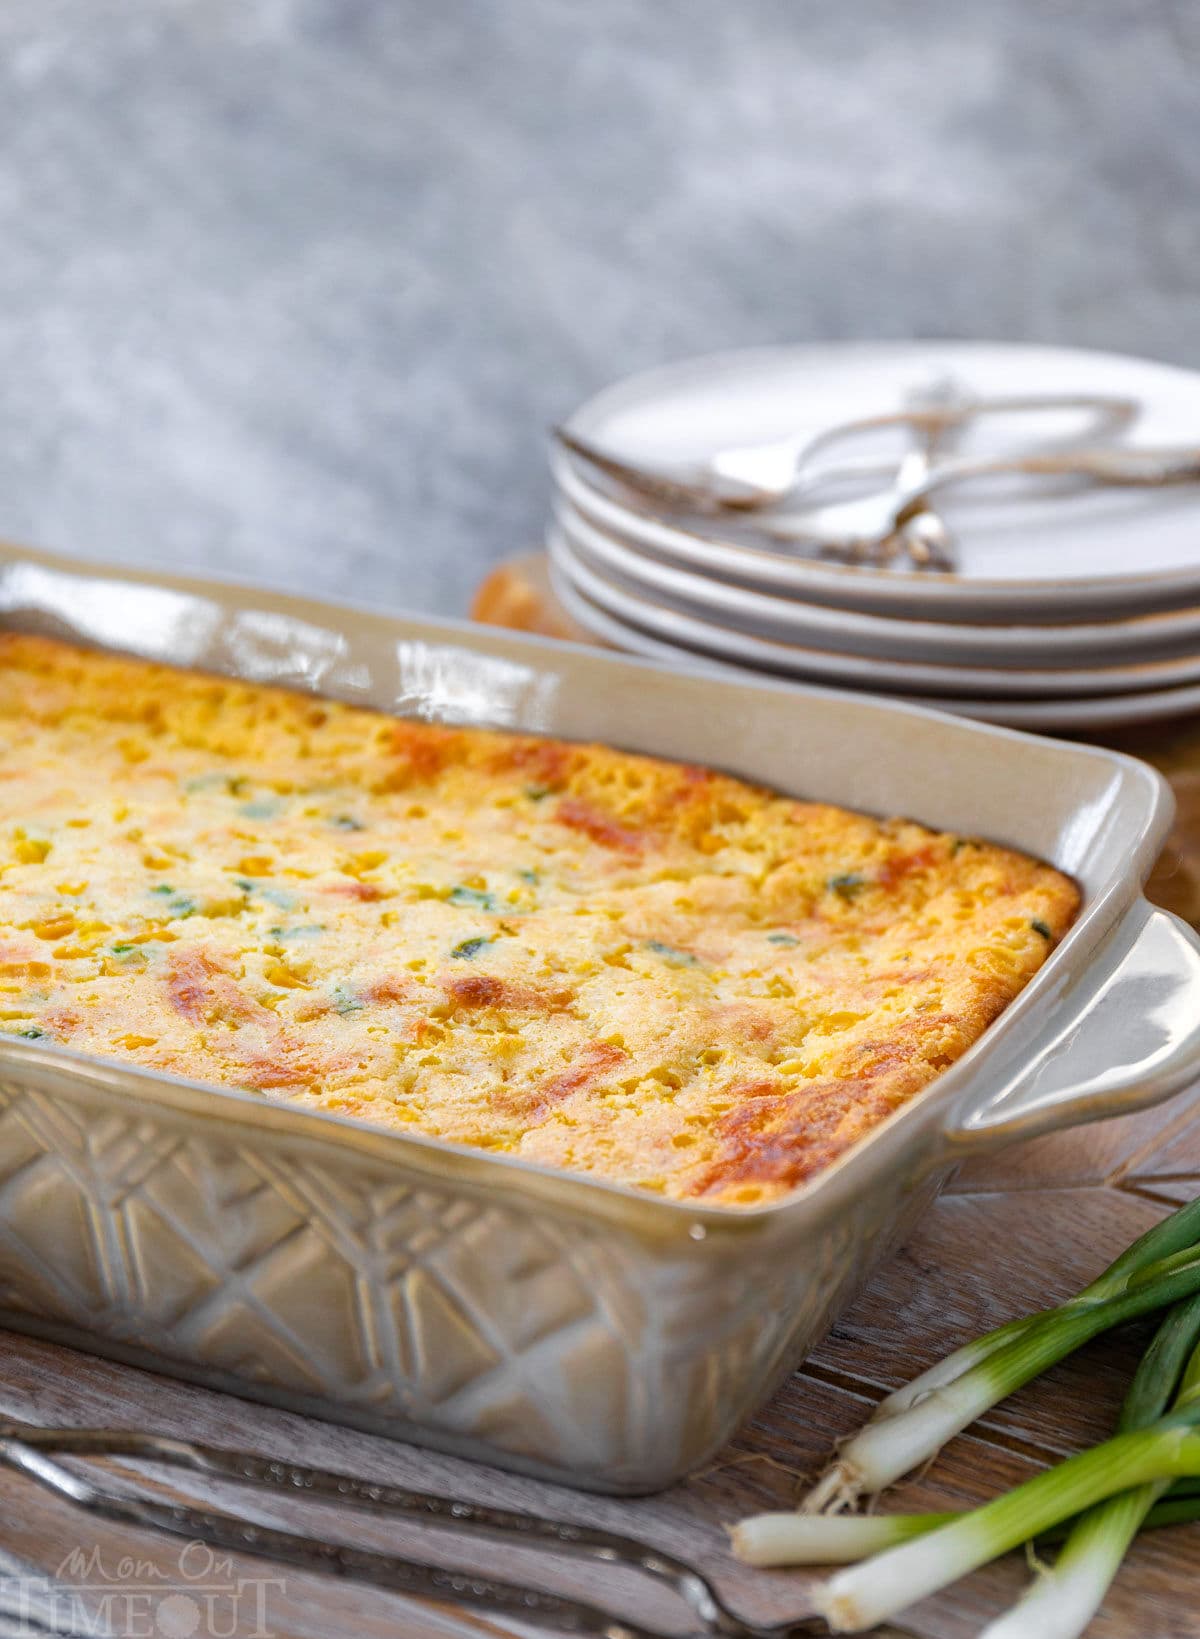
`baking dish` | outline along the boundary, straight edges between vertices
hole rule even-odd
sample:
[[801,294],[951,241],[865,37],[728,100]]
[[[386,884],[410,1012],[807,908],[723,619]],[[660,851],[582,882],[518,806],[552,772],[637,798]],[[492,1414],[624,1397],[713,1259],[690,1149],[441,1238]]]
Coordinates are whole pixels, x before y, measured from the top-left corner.
[[817,1339],[877,1262],[901,1239],[959,1159],[980,1146],[1134,1108],[1174,1093],[1200,1072],[1200,941],[1182,924],[1140,894],[1170,819],[1170,795],[1147,766],[1110,752],[1038,739],[855,695],[675,671],[564,644],[451,623],[402,619],[235,586],[104,569],[7,549],[0,553],[0,624],[428,717],[588,739],[721,767],[794,793],[996,839],[1045,858],[1077,878],[1085,896],[1079,920],[1025,991],[962,1059],[827,1171],[778,1204],[742,1212],[665,1200],[613,1185],[18,1040],[0,1043],[0,1322],[240,1394],[586,1487],[626,1493],[656,1489],[706,1460]]

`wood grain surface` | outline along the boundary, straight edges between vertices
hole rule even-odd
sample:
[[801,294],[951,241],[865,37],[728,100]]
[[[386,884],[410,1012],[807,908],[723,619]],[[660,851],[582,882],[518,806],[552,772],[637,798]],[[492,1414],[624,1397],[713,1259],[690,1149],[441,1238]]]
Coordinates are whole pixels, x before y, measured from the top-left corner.
[[[731,1560],[724,1527],[749,1510],[790,1506],[838,1437],[854,1429],[878,1398],[963,1340],[1015,1314],[1071,1294],[1143,1229],[1200,1190],[1200,1098],[1189,1092],[1154,1110],[1045,1138],[967,1163],[898,1256],[878,1275],[817,1351],[705,1472],[659,1496],[631,1501],[591,1497],[251,1404],[9,1333],[0,1333],[0,1412],[36,1422],[141,1427],[350,1470],[362,1475],[630,1531],[706,1566],[736,1609],[755,1620],[776,1621],[807,1612],[810,1573],[750,1571]],[[896,1489],[888,1507],[970,1506],[1108,1432],[1148,1331],[1141,1326],[1098,1341],[1007,1401],[948,1448],[928,1472]],[[101,1525],[0,1470],[3,1545],[52,1573],[76,1550],[99,1552],[83,1600],[98,1610],[106,1593],[146,1584],[141,1633],[182,1633],[192,1604],[200,1611],[200,1639],[229,1618],[229,1598],[212,1620],[180,1565],[179,1542]],[[243,1578],[240,1633],[253,1633],[253,1601],[262,1594],[262,1638],[446,1639],[511,1634],[520,1630],[265,1566],[245,1556],[221,1568],[218,1579]],[[258,1511],[261,1518],[599,1597],[668,1632],[686,1633],[685,1613],[667,1595],[614,1573],[553,1563],[512,1549],[481,1548],[403,1527],[382,1528],[287,1496]],[[1200,1525],[1147,1535],[1138,1541],[1089,1639],[1200,1639]],[[1014,1554],[905,1613],[899,1628],[922,1639],[966,1639],[1017,1596],[1030,1574],[1023,1556]],[[536,564],[495,577],[482,591],[475,612],[538,631],[559,621],[541,596]],[[161,1469],[152,1481],[165,1492],[247,1508],[248,1496],[195,1479],[167,1484]],[[1186,733],[1164,734],[1155,755],[1186,768]],[[1180,884],[1185,866],[1164,867],[1163,882]],[[88,1581],[68,1564],[69,1580]]]

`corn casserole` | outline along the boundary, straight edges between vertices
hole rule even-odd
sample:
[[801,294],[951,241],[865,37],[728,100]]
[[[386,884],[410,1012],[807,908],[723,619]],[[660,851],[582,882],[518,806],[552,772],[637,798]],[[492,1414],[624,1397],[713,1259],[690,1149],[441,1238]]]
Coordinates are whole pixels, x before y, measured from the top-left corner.
[[289,691],[96,653],[40,636],[0,636],[0,1031],[654,1191],[741,1208],[772,1201],[816,1173],[959,1058],[1029,980],[1074,919],[1080,895],[1062,872],[997,844],[780,795],[721,773],[574,742],[413,721]]

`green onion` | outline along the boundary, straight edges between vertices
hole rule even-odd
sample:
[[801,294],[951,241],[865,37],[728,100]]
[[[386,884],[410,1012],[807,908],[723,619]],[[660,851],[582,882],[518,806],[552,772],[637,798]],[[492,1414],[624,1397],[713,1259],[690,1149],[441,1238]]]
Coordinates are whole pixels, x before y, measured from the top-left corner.
[[646,941],[646,948],[658,955],[669,965],[679,967],[696,965],[697,959],[692,953],[680,950],[674,946],[655,939]]
[[1175,1497],[1175,1486],[1167,1497],[1153,1507],[1147,1515],[1142,1528],[1152,1529],[1196,1522],[1200,1517],[1200,1496],[1184,1494]]
[[446,896],[446,902],[459,908],[471,908],[493,913],[496,907],[493,895],[488,892],[459,885],[452,888]]
[[[986,1629],[983,1639],[1078,1639],[1097,1611],[1133,1539],[1169,1486],[1162,1478],[1112,1497],[1082,1515],[1073,1527],[1053,1568],[1040,1574],[1023,1599]],[[1138,1369],[1125,1400],[1118,1423],[1119,1433],[1149,1427],[1162,1416],[1178,1383],[1177,1407],[1184,1408],[1200,1395],[1200,1297],[1193,1297],[1174,1307],[1163,1320]]]
[[861,1631],[883,1621],[940,1588],[1072,1516],[1113,1495],[1169,1477],[1200,1474],[1200,1435],[1187,1422],[1200,1422],[1199,1404],[1170,1414],[1148,1428],[1120,1434],[1038,1476],[979,1509],[838,1574],[813,1592],[815,1605],[835,1631]]
[[297,903],[295,896],[287,891],[263,882],[237,876],[234,881],[238,889],[246,896],[255,895],[280,909],[291,910],[295,908]]
[[904,1414],[871,1422],[843,1448],[836,1466],[841,1472],[841,1483],[852,1495],[880,1490],[936,1454],[942,1445],[1009,1394],[1103,1331],[1200,1291],[1200,1248],[1190,1247],[1131,1276],[1124,1292],[1084,1305],[1073,1303],[1039,1317],[957,1379],[933,1391]]
[[223,772],[211,772],[206,774],[193,777],[185,781],[183,785],[184,791],[189,794],[221,787],[230,790],[234,782]]
[[1035,918],[1030,921],[1030,928],[1036,932],[1044,939],[1048,941],[1053,939],[1053,933],[1049,926],[1040,918]]
[[176,891],[171,885],[163,883],[151,888],[150,892],[158,896],[165,896],[168,900],[166,908],[172,919],[185,919],[195,914],[198,908],[195,901],[187,895]]
[[956,1357],[974,1356],[964,1370],[945,1379],[897,1413],[875,1420],[841,1455],[853,1463],[852,1477],[877,1490],[891,1470],[903,1472],[924,1444],[928,1455],[964,1424],[964,1409],[970,1402],[981,1410],[1098,1331],[1167,1303],[1173,1304],[1145,1355],[1123,1405],[1117,1435],[975,1511],[939,1521],[931,1515],[894,1516],[885,1523],[845,1520],[843,1532],[822,1534],[823,1515],[745,1521],[734,1543],[757,1563],[803,1563],[835,1549],[843,1560],[880,1541],[884,1550],[833,1577],[813,1598],[835,1631],[858,1631],[873,1626],[1019,1544],[1073,1520],[1054,1568],[1043,1573],[1021,1602],[987,1629],[985,1639],[1078,1639],[1099,1606],[1133,1538],[1146,1523],[1198,1517],[1200,1504],[1195,1485],[1173,1487],[1172,1480],[1200,1475],[1200,1247],[1188,1243],[1200,1217],[1200,1202],[1193,1202],[1141,1238],[1078,1297],[1055,1311],[1014,1322]]
[[[762,1567],[852,1563],[966,1517],[970,1510],[903,1514],[814,1515],[790,1511],[750,1516],[729,1529],[734,1556],[746,1564]],[[1192,1522],[1200,1518],[1200,1498],[1191,1479],[1173,1483],[1163,1500],[1154,1504],[1141,1523],[1141,1529],[1154,1529]],[[1077,1520],[1050,1530],[1037,1539],[1039,1546],[1064,1542],[1077,1527]],[[1121,1501],[1125,1494],[1097,1507],[1096,1513]],[[1025,1639],[1025,1628],[1013,1628],[1013,1633]],[[996,1639],[990,1628],[987,1639]]]
[[867,884],[867,878],[860,873],[850,872],[832,876],[827,880],[826,887],[844,900],[852,900]]
[[[1082,1292],[1058,1308],[1014,1320],[959,1349],[881,1402],[863,1429],[842,1447],[838,1457],[802,1504],[807,1512],[835,1510],[852,1506],[861,1495],[879,1492],[909,1470],[934,1457],[942,1445],[1002,1398],[1097,1333],[1128,1318],[1174,1302],[1200,1289],[1171,1262],[1200,1256],[1193,1248],[1200,1239],[1200,1198],[1177,1211],[1140,1237]],[[1154,1285],[1163,1276],[1175,1283],[1156,1296]],[[1135,1297],[1133,1308],[1122,1307],[1125,1296]]]
[[[1170,1500],[1159,1502],[1168,1486],[1164,1480],[1113,1497],[1082,1516],[1063,1534],[1066,1545],[1053,1570],[1044,1574],[1024,1600],[986,1631],[986,1639],[1075,1639],[1093,1615],[1132,1538],[1143,1525],[1175,1523],[1200,1516],[1200,1500],[1195,1483],[1185,1480],[1170,1488]],[[967,1513],[930,1513],[891,1515],[825,1515],[784,1513],[755,1516],[740,1523],[732,1532],[734,1553],[749,1564],[761,1565],[848,1563],[968,1517]],[[1144,1357],[1127,1395],[1117,1427],[1120,1434],[1157,1424],[1179,1382],[1175,1406],[1182,1412],[1200,1400],[1200,1298],[1194,1295],[1168,1311]]]
[[449,954],[452,959],[473,959],[480,951],[494,941],[486,937],[474,937],[461,942],[452,949]]
[[810,1564],[853,1563],[954,1521],[963,1515],[955,1512],[883,1515],[813,1515],[792,1511],[760,1514],[741,1521],[730,1530],[732,1552],[745,1564],[762,1567]]

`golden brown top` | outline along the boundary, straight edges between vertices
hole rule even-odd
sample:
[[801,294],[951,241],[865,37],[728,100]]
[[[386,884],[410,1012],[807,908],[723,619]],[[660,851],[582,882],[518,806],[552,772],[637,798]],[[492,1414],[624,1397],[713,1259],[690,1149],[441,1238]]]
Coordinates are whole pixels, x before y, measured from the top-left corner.
[[956,1059],[1030,978],[1073,919],[1079,896],[1061,873],[1005,848],[777,795],[720,774],[588,745],[420,723],[268,688],[94,654],[43,638],[0,637],[0,1030],[523,1158],[683,1197],[746,1206],[774,1198],[813,1174]]

